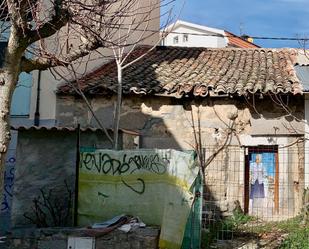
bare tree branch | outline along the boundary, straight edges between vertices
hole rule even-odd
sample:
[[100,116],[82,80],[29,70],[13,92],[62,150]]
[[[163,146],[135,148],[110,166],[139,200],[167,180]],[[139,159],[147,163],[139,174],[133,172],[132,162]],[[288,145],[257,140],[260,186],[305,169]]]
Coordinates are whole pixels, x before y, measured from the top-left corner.
[[[3,190],[3,180],[5,156],[10,138],[9,114],[13,93],[17,85],[20,72],[29,73],[34,70],[54,69],[61,72],[63,78],[77,79],[89,71],[87,67],[92,59],[101,60],[107,58],[102,51],[112,47],[117,48],[118,57],[124,66],[123,55],[134,46],[147,41],[153,44],[154,36],[160,33],[159,27],[156,33],[148,28],[154,29],[149,23],[161,19],[160,8],[164,2],[172,2],[176,0],[114,0],[110,1],[90,0],[3,0],[0,4],[0,25],[1,39],[6,39],[8,43],[5,54],[4,63],[0,71],[0,196]],[[87,106],[92,108],[80,89],[76,89],[85,100]],[[102,129],[105,129],[95,117]],[[120,114],[121,102],[118,108]],[[119,115],[116,121],[119,125]],[[118,127],[114,132],[118,134]],[[111,140],[107,132],[107,137]],[[114,140],[114,144],[119,143]],[[72,88],[77,87],[73,84]]]
[[67,66],[68,64],[68,63],[61,61],[55,58],[49,58],[51,59],[45,58],[41,58],[29,59],[25,57],[22,57],[21,66],[21,71],[24,72],[29,73],[33,71],[34,70],[46,70],[49,68],[60,66]]
[[33,30],[28,32],[28,37],[27,35],[29,45],[39,40],[49,37],[53,35],[66,25],[70,19],[70,15],[68,11],[66,10],[60,10],[56,12],[57,14],[53,15],[51,19],[43,24],[38,30]]
[[66,83],[70,85],[78,95],[80,95],[85,102],[89,111],[90,111],[93,117],[96,121],[100,128],[102,129],[110,143],[113,145],[113,140],[109,134],[107,130],[96,115],[90,103],[85,95],[81,89],[79,85],[79,83],[76,72],[73,66],[71,64],[71,68],[75,78],[74,82],[76,83],[74,85],[71,80],[64,77],[63,74],[59,73],[55,68],[54,71],[54,72],[63,79]]

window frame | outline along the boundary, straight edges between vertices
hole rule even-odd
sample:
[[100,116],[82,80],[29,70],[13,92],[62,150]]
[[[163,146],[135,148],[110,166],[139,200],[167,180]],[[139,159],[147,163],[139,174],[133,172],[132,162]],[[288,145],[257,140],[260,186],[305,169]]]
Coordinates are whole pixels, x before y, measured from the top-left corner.
[[173,44],[179,44],[179,36],[177,35],[178,36],[174,36],[173,39]]
[[189,41],[189,35],[188,34],[184,34],[183,37],[183,42],[185,43]]

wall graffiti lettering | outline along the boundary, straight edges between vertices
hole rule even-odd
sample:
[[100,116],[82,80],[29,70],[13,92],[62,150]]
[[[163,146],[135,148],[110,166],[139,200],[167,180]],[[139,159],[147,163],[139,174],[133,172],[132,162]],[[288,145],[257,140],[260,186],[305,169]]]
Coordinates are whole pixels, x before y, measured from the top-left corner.
[[[146,188],[144,180],[140,178],[135,179],[140,183],[140,187],[134,187],[125,181],[124,176],[126,175],[130,175],[137,171],[142,171],[142,170],[161,175],[166,173],[167,167],[169,160],[166,156],[161,158],[158,154],[142,155],[137,155],[129,156],[126,154],[123,155],[121,159],[114,158],[107,153],[101,153],[103,152],[96,153],[87,152],[81,153],[80,164],[80,168],[81,168],[87,171],[94,171],[100,174],[107,174],[123,176],[121,180],[124,185],[133,191],[138,194],[143,194]],[[98,195],[105,197],[99,191]]]
[[120,160],[113,158],[107,153],[81,153],[81,160],[80,167],[90,171],[94,169],[99,173],[116,175],[131,174],[138,170],[146,170],[158,174],[164,174],[166,171],[166,166],[168,163],[168,158],[160,158],[158,154],[148,155],[140,155],[128,156],[124,153],[122,160]]
[[103,193],[99,192],[98,191],[98,196],[102,196],[104,198],[108,198],[110,196]]
[[16,160],[15,157],[9,157],[6,161],[7,165],[8,163],[13,164],[17,161]]
[[192,151],[180,151],[169,149],[165,149],[113,150],[89,148],[82,148],[78,180],[78,226],[84,226],[95,223],[101,220],[107,220],[120,214],[129,214],[136,217],[140,217],[146,224],[150,224],[161,227],[160,238],[158,239],[169,245],[181,248],[182,243],[188,219],[192,214],[194,199],[194,193],[199,182],[197,178],[199,172],[199,168],[195,160],[195,153]]
[[102,201],[102,204],[105,204],[106,199],[109,198],[109,195],[107,195],[101,192],[98,192],[98,195]]
[[9,158],[6,162],[7,163],[6,168],[4,175],[4,185],[3,198],[1,204],[1,213],[9,212],[11,208],[11,202],[13,195],[14,173],[15,175],[15,165],[10,165],[10,163],[13,164],[15,163],[15,158],[11,157],[13,158]]
[[123,184],[135,192],[139,194],[143,194],[145,191],[145,183],[143,179],[139,178],[137,178],[137,182],[138,180],[141,184],[141,189],[139,190],[131,186],[122,179]]

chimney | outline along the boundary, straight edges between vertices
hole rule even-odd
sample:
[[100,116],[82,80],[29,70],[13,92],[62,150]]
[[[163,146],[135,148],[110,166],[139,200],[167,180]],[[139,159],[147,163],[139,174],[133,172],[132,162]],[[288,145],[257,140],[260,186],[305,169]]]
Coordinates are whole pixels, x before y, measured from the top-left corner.
[[251,43],[253,43],[254,39],[253,38],[249,36],[244,34],[244,35],[241,36],[242,39]]

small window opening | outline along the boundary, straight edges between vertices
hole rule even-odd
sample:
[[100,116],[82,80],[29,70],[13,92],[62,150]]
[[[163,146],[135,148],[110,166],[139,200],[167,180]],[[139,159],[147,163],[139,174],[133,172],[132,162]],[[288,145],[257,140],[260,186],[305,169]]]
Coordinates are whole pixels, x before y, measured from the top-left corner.
[[176,35],[173,39],[173,43],[176,44],[180,43],[179,42],[179,37],[177,36]]
[[183,42],[188,42],[189,38],[188,34],[184,34],[183,38]]

